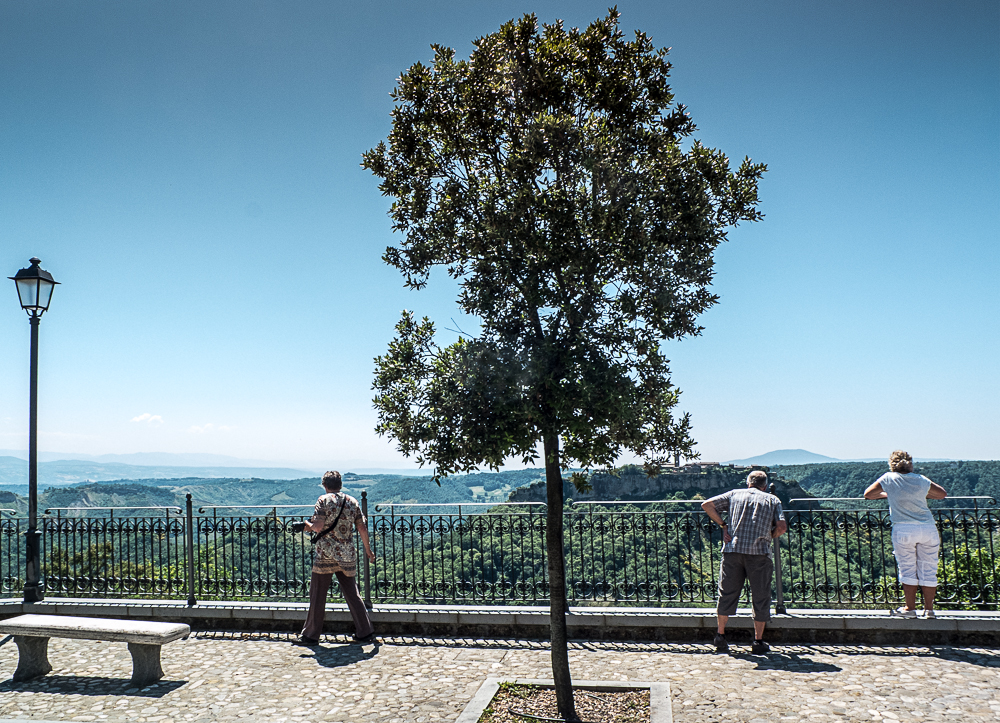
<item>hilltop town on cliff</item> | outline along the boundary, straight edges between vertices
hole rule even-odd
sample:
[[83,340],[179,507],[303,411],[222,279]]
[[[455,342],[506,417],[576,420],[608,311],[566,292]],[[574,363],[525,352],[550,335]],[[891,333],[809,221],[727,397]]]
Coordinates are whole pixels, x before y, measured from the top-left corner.
[[[768,467],[756,465],[752,466],[721,465],[712,461],[669,468],[659,475],[649,477],[639,465],[626,465],[613,474],[606,472],[594,472],[587,477],[592,489],[586,492],[578,492],[567,478],[564,482],[564,499],[576,501],[653,501],[707,498],[744,485],[747,474],[756,469],[767,472],[776,494],[786,508],[806,508],[809,504],[790,500],[812,497],[797,482],[788,480],[770,472]],[[544,479],[514,490],[507,499],[511,502],[543,502],[546,498]]]

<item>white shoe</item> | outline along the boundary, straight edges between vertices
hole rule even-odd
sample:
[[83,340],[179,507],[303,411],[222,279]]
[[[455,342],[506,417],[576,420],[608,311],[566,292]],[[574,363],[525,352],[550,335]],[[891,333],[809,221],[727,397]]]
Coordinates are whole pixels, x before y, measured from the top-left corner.
[[916,610],[908,610],[905,606],[901,606],[898,608],[890,611],[890,616],[896,617],[907,618],[916,618],[917,614]]
[[921,617],[928,619],[934,619],[937,617],[935,611],[932,609],[924,609],[921,613]]

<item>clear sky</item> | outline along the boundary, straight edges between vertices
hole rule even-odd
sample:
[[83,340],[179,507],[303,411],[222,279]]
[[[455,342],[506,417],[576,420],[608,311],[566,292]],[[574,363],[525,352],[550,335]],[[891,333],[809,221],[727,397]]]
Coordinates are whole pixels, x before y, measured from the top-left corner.
[[[376,180],[359,166],[361,153],[388,135],[393,82],[410,64],[431,59],[430,43],[444,43],[467,55],[473,39],[526,12],[580,26],[607,12],[602,2],[301,2],[0,0],[0,272],[9,277],[35,254],[61,283],[41,324],[40,443],[42,450],[85,453],[208,452],[319,467],[411,467],[373,430],[371,360],[385,349],[401,309],[410,308],[451,327],[456,287],[439,276],[425,292],[409,292],[379,257],[393,238]],[[802,448],[839,458],[880,457],[899,446],[920,457],[1000,459],[1000,383],[998,377],[1000,298],[1000,6],[994,0],[945,2],[648,1],[619,3],[624,30],[640,29],[671,51],[675,97],[688,106],[704,143],[770,166],[760,188],[764,221],[735,229],[717,255],[718,306],[703,316],[704,335],[670,345],[672,368],[704,459],[722,461],[781,448]],[[0,303],[0,449],[26,447],[29,326],[10,281]]]

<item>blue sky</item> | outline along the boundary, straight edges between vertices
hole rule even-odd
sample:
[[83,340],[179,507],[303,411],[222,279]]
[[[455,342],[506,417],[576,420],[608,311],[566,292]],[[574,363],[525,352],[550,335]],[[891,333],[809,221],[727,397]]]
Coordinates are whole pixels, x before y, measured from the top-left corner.
[[[407,467],[390,442],[375,435],[370,386],[373,356],[383,353],[401,309],[411,308],[451,327],[456,287],[439,276],[425,292],[409,292],[379,257],[393,239],[376,180],[360,168],[360,154],[389,133],[390,91],[402,69],[431,57],[430,43],[444,43],[467,55],[471,40],[526,12],[580,26],[607,12],[605,3],[576,2],[108,2],[92,3],[0,0],[0,268],[9,277],[35,254],[62,284],[41,326],[40,443],[42,450],[88,453],[207,452],[306,466]],[[900,446],[921,457],[1000,459],[1000,383],[997,379],[1000,251],[1000,7],[994,2],[620,2],[624,30],[640,29],[671,51],[675,97],[688,106],[704,143],[770,166],[760,188],[765,221],[735,229],[717,255],[717,306],[703,316],[704,335],[669,345],[672,368],[704,459],[725,461],[780,448],[804,448],[838,458],[879,457]],[[11,284],[0,307],[0,449],[26,446],[28,325]]]

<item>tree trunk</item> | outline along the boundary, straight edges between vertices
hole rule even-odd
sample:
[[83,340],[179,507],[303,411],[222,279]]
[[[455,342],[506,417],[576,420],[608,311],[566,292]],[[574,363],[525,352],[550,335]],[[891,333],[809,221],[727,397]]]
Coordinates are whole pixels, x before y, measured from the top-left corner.
[[550,643],[552,668],[559,715],[566,721],[580,721],[575,712],[568,656],[566,617],[568,609],[566,597],[566,584],[563,529],[563,484],[559,456],[559,437],[553,433],[544,436],[544,448],[546,475],[547,503],[546,541],[548,556],[548,566],[550,601]]

